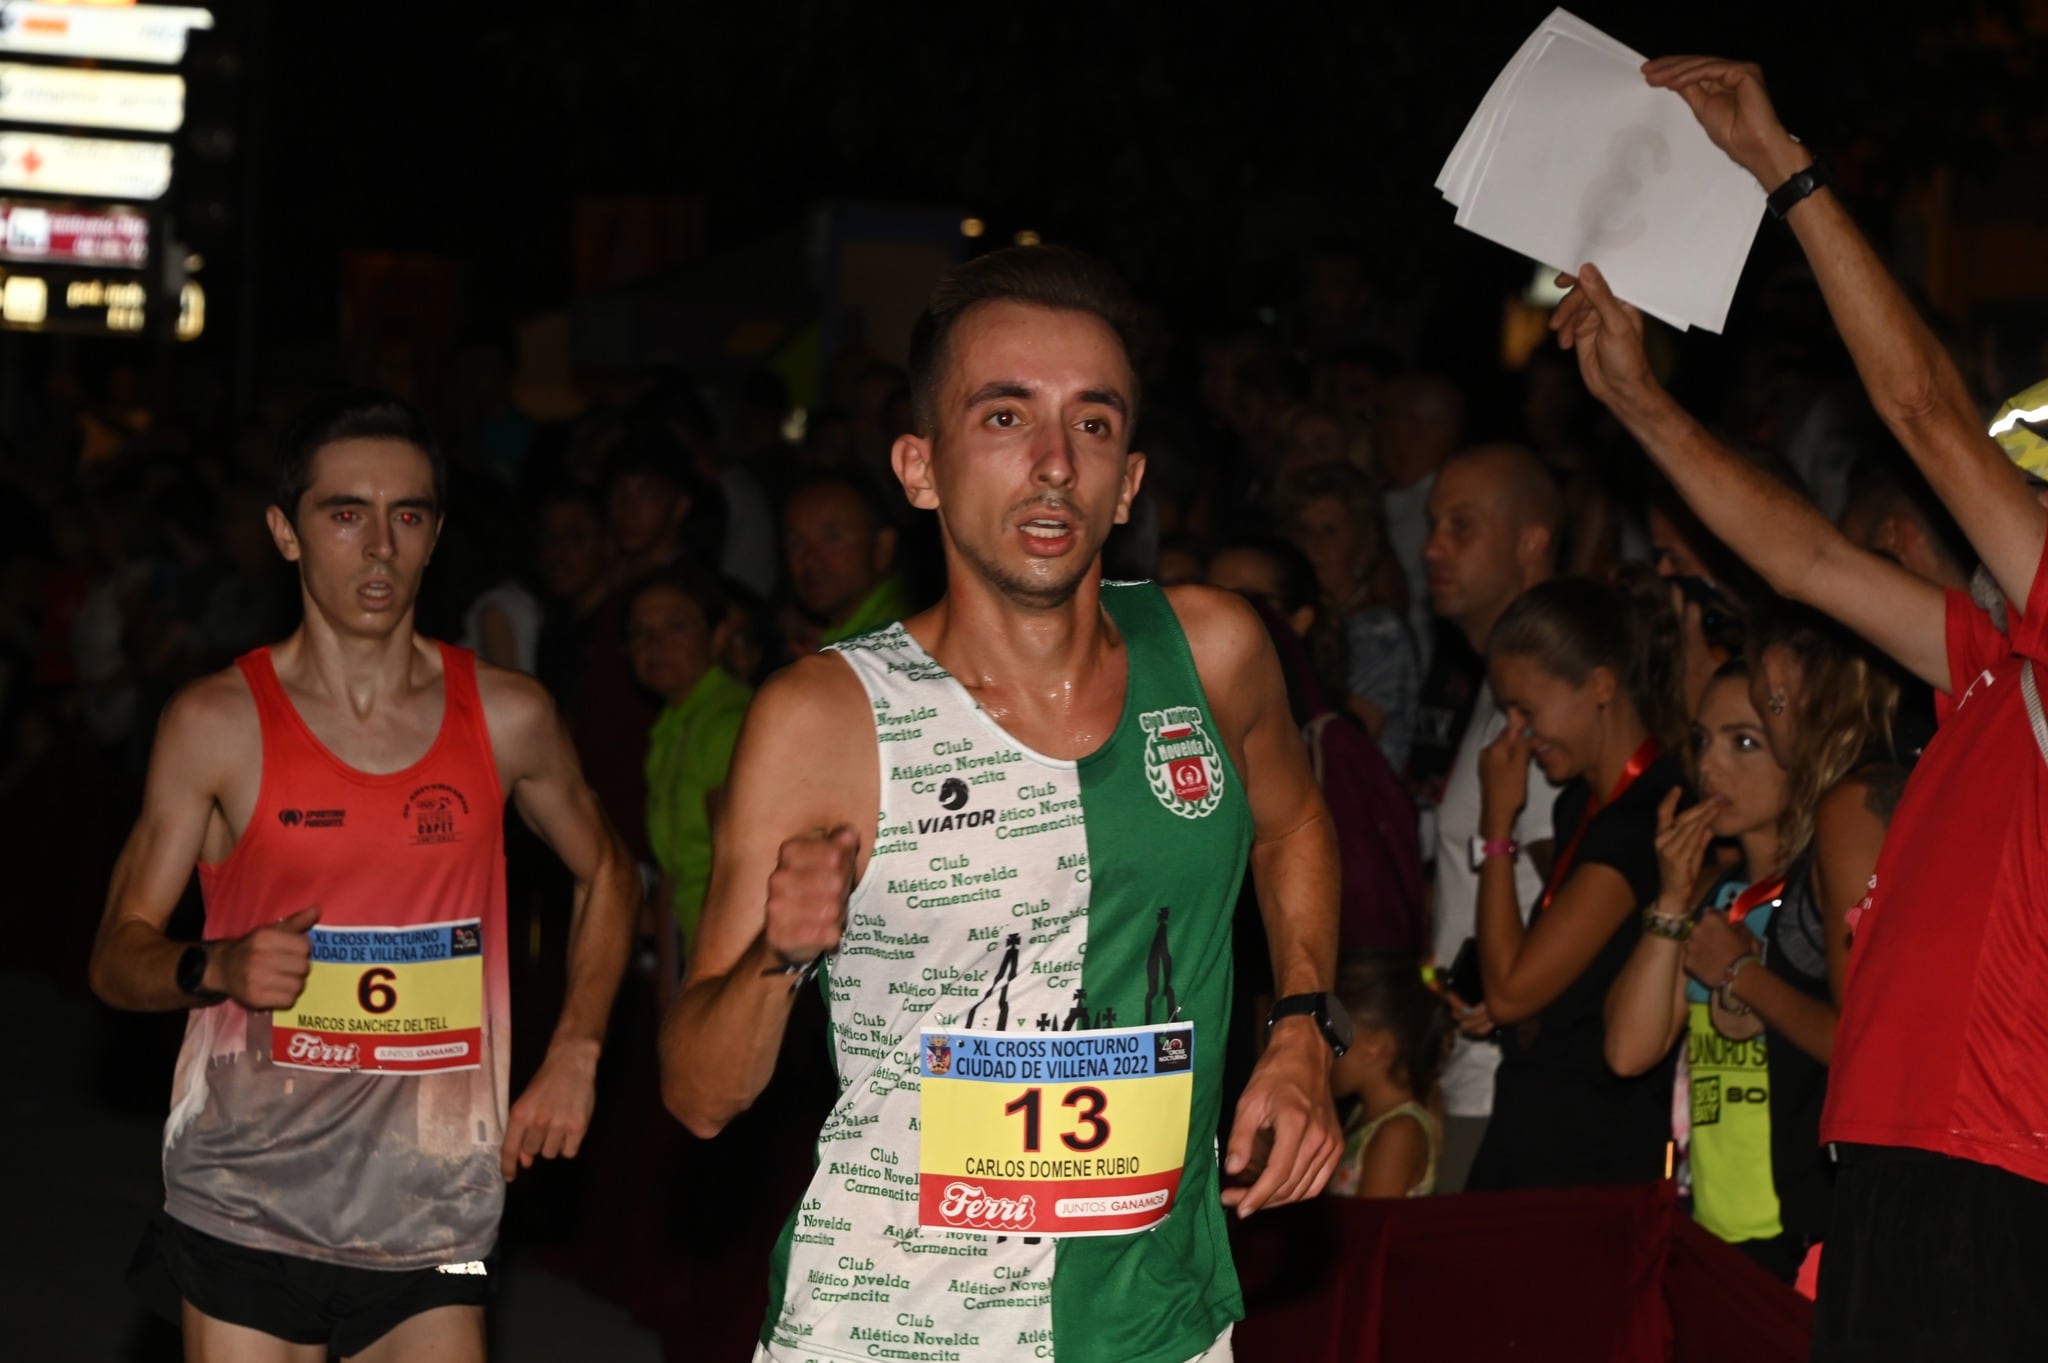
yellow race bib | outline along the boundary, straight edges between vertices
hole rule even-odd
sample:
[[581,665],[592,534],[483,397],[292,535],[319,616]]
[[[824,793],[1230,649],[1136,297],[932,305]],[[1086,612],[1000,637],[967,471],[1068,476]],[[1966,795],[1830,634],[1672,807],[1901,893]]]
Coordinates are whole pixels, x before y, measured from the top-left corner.
[[1069,1032],[924,1031],[920,1036],[920,1224],[933,1228],[1047,1236],[1119,1234],[1146,1229],[1168,1216],[1178,1189],[1186,1150],[1193,1088],[1192,1024],[1184,1022],[1147,1027]]
[[402,927],[312,927],[312,967],[300,997],[292,1007],[273,1011],[273,1061],[281,1065],[307,1069],[419,1074],[476,1068],[482,1060],[482,957],[479,919]]

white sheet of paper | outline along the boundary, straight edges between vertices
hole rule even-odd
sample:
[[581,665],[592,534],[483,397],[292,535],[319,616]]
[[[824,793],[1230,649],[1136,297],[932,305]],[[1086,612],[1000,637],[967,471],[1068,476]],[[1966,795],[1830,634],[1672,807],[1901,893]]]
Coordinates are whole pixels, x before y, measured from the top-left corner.
[[1475,119],[1475,135],[1450,189],[1445,191],[1446,198],[1461,209],[1474,192],[1494,151],[1504,116],[1513,105],[1522,80],[1557,35],[1546,28],[1538,31],[1517,55],[1517,63],[1504,73],[1499,97]]
[[1567,35],[1594,47],[1606,49],[1641,66],[1644,57],[1560,7],[1549,14],[1512,57],[1490,87],[1454,147],[1434,185],[1454,204],[1461,203],[1475,172],[1491,148],[1491,135],[1497,126],[1499,113],[1511,102],[1509,97],[1520,73],[1541,52],[1553,34]]
[[[1514,106],[1516,96],[1530,68],[1545,54],[1556,39],[1578,40],[1560,30],[1549,20],[1528,45],[1529,58],[1510,77],[1506,91],[1491,115],[1491,126],[1481,134],[1478,145],[1471,150],[1464,172],[1468,198],[1458,202],[1457,225],[1471,230],[1468,205],[1473,187],[1483,181],[1487,167],[1498,147],[1498,135],[1504,118]],[[1682,332],[1693,324],[1687,318],[1655,302],[1647,303],[1631,296],[1628,301]],[[1576,270],[1578,263],[1557,264],[1568,257],[1531,256],[1539,264],[1561,273]],[[1595,50],[1613,52],[1618,45],[1604,39],[1599,44],[1586,44]],[[1639,59],[1625,48],[1618,52],[1632,67],[1641,65]],[[1573,17],[1560,10],[1553,17],[1560,15],[1582,28]],[[1501,242],[1516,249],[1527,251],[1511,241]],[[1498,242],[1502,238],[1483,233]]]
[[1546,19],[1530,36],[1496,77],[1454,146],[1435,182],[1435,187],[1454,204],[1462,202],[1487,132],[1519,73],[1548,40],[1550,22]]
[[1679,96],[1644,84],[1636,55],[1609,39],[1596,43],[1551,28],[1547,19],[1543,43],[1508,83],[1492,122],[1463,153],[1468,174],[1457,216],[1458,224],[1535,259],[1573,269],[1588,259],[1600,265],[1618,295],[1665,320],[1720,330],[1764,207],[1764,191],[1709,140]]

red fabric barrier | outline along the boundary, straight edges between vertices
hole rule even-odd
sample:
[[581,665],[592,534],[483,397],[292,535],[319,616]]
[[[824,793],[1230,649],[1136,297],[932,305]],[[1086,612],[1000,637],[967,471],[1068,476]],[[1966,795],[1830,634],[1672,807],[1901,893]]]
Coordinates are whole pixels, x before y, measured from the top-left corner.
[[1811,1306],[1739,1252],[1713,1238],[1680,1213],[1669,1185],[1464,1195],[1406,1201],[1326,1199],[1233,1223],[1233,1241],[1249,1314],[1236,1333],[1236,1353],[1243,1363],[1393,1363],[1499,1359],[1582,1363],[1802,1363],[1809,1349]]
[[1664,1288],[1678,1347],[1675,1363],[1804,1363],[1809,1356],[1814,1304],[1692,1221],[1681,1216],[1672,1237]]

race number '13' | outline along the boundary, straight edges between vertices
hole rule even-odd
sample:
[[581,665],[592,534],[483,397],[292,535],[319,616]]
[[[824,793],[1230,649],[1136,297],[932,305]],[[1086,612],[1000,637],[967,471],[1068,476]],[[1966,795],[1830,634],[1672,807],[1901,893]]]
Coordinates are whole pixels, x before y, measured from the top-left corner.
[[1125,1233],[1154,1225],[1169,1213],[1178,1190],[1186,1151],[1192,1095],[1193,1027],[1185,1022],[1151,1027],[1050,1033],[926,1030],[920,1037],[920,1224],[941,1228],[1052,1236]]

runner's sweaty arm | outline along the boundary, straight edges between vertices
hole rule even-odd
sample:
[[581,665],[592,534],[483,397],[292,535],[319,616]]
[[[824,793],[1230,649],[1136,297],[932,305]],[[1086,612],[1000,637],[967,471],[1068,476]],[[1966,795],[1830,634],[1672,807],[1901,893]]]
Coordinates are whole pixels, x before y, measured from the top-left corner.
[[479,664],[478,679],[501,783],[527,825],[549,845],[572,875],[574,881],[564,1004],[543,1062],[508,1113],[503,1171],[508,1180],[538,1157],[574,1157],[587,1127],[594,1101],[595,1071],[613,1001],[630,953],[640,883],[632,858],[585,780],[569,732],[544,689],[526,674]]
[[850,886],[856,882],[874,843],[881,771],[869,703],[853,671],[834,655],[804,657],[766,682],[751,705],[735,751],[720,818],[715,825],[713,867],[695,953],[661,1028],[662,1090],[667,1107],[691,1132],[707,1139],[751,1105],[772,1077],[795,994],[783,966],[813,958],[838,946]]
[[[1277,656],[1257,615],[1235,594],[1191,585],[1167,593],[1187,635],[1203,688],[1244,786],[1255,824],[1249,866],[1268,936],[1277,997],[1329,991],[1334,979],[1339,885],[1336,837],[1289,708]],[[1272,1149],[1251,1187],[1225,1188],[1222,1199],[1242,1215],[1318,1195],[1334,1168],[1342,1146],[1329,1083],[1334,1054],[1312,1019],[1303,1016],[1278,1023],[1239,1103],[1223,1167],[1228,1176],[1248,1169],[1260,1130],[1272,1130]]]
[[[134,1011],[167,1011],[193,1007],[202,1001],[178,988],[175,976],[180,955],[193,943],[167,938],[164,930],[191,878],[196,861],[224,858],[252,812],[261,762],[261,738],[253,697],[231,669],[187,685],[165,709],[153,747],[141,814],[117,861],[88,971],[93,989],[109,1006]],[[259,928],[244,937],[214,946],[202,987],[257,1009],[288,1006],[296,1000],[311,966],[307,932],[317,917],[306,904],[278,906],[280,923]]]

